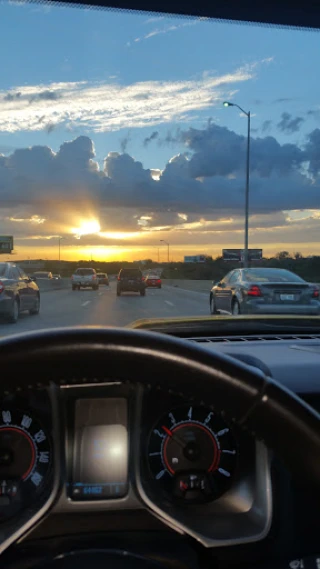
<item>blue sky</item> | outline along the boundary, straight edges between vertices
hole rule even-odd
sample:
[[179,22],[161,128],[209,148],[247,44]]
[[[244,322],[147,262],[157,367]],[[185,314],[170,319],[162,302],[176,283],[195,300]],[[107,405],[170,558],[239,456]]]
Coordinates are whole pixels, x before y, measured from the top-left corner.
[[[315,119],[306,117],[306,112],[319,106],[319,80],[314,60],[319,49],[319,36],[317,32],[304,32],[247,25],[229,24],[172,17],[158,19],[151,15],[126,14],[110,11],[49,7],[33,4],[0,4],[2,32],[0,40],[1,51],[10,54],[10,65],[1,68],[0,87],[1,91],[11,91],[22,85],[48,85],[55,82],[116,82],[124,86],[141,81],[158,81],[201,80],[204,73],[220,76],[249,64],[257,63],[252,80],[232,85],[238,92],[234,100],[253,113],[252,128],[259,129],[265,120],[271,120],[277,125],[284,110],[307,119],[300,131],[290,136],[283,134],[273,127],[268,131],[281,141],[303,142],[304,134],[313,128]],[[145,127],[132,130],[127,149],[147,167],[162,168],[175,150],[150,144],[146,151],[141,142],[156,129]],[[38,144],[47,144],[55,149],[65,140],[73,136],[59,128],[50,135],[41,131],[24,131],[13,134],[0,132],[0,144],[11,147]],[[209,105],[206,109],[197,113],[197,120],[178,121],[180,127],[193,125],[200,129],[210,116],[220,124],[241,133],[245,131],[245,123],[234,110]],[[119,141],[125,136],[128,129],[93,134],[86,130],[94,139],[98,158],[105,156],[108,151],[120,149]],[[164,32],[174,25],[177,29],[142,39],[151,32]],[[171,125],[160,123],[157,129],[166,132]],[[273,102],[284,97],[291,100],[281,103]],[[270,63],[259,63],[270,58]]]
[[[163,170],[172,157],[187,150],[193,152],[176,133],[194,128],[205,131],[209,122],[241,135],[246,133],[246,120],[235,108],[225,109],[221,103],[226,97],[252,112],[252,137],[274,136],[281,145],[289,143],[303,149],[309,133],[320,126],[319,83],[316,60],[319,49],[319,33],[313,32],[215,22],[202,19],[193,19],[74,8],[50,7],[43,5],[10,2],[0,4],[1,33],[0,41],[1,54],[6,54],[6,65],[2,66],[0,77],[0,154],[9,155],[17,148],[48,146],[57,152],[62,144],[81,135],[87,135],[93,142],[99,167],[108,153],[125,151],[146,168]],[[176,140],[172,143],[165,142],[168,133]],[[40,98],[45,93],[51,93],[52,99]],[[153,134],[154,140],[144,143]],[[263,236],[264,244],[269,236]]]

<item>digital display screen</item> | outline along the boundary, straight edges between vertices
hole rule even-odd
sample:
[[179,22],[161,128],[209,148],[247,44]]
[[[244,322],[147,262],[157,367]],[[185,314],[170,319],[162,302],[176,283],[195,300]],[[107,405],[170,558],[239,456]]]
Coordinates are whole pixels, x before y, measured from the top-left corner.
[[125,496],[128,490],[128,441],[127,418],[127,401],[122,398],[111,398],[109,399],[78,399],[75,403],[75,432],[73,466],[73,478],[71,486],[71,495],[74,500],[88,500],[118,498]]

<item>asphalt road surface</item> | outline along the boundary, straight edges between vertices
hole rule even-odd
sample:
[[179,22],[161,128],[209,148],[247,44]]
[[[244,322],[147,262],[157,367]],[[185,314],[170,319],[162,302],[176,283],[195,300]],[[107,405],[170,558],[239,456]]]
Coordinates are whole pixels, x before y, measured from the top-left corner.
[[40,314],[32,316],[27,313],[22,313],[16,324],[10,324],[0,319],[0,336],[4,336],[17,333],[48,328],[82,325],[101,325],[122,327],[138,319],[189,316],[209,316],[209,290],[206,294],[165,286],[160,289],[147,289],[145,298],[135,293],[123,293],[120,297],[116,297],[116,282],[111,282],[109,287],[101,286],[97,292],[90,289],[83,289],[79,291],[72,291],[71,288],[57,291],[42,292]]

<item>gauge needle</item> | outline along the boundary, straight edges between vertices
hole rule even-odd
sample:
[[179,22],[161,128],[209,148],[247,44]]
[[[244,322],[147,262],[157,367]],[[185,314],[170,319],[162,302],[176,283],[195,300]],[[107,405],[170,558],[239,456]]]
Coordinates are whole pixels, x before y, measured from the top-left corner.
[[174,433],[168,428],[164,425],[162,425],[162,428],[168,436],[178,444],[184,449],[186,446],[186,442],[181,439]]
[[173,437],[173,435],[172,431],[168,428],[166,426],[162,425],[162,429],[165,431],[168,436]]

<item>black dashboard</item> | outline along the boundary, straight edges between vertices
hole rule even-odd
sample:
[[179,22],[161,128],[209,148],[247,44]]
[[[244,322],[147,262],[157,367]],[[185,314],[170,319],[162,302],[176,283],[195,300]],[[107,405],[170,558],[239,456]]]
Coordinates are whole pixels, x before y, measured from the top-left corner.
[[[210,549],[212,553],[230,561],[231,552],[241,559],[241,551],[250,551],[255,559],[255,546],[266,544],[269,553],[281,546],[302,555],[305,548],[316,552],[318,537],[315,527],[316,513],[307,495],[301,502],[297,497],[295,483],[283,467],[261,441],[255,441],[252,436],[229,423],[224,412],[198,399],[196,380],[192,399],[170,389],[170,377],[167,390],[134,385],[129,381],[118,381],[106,375],[105,380],[85,377],[80,381],[61,377],[60,386],[15,389],[4,394],[0,406],[0,537],[3,552],[15,539],[19,528],[24,525],[17,551],[38,540],[58,543],[83,536],[106,534],[112,535],[119,530],[135,533],[139,543],[139,531],[152,536],[155,531],[165,539],[172,535],[160,520],[174,521],[181,534]],[[191,338],[186,341],[201,343],[205,349],[221,351],[261,369],[301,396],[316,408],[320,408],[320,386],[317,372],[320,361],[320,338],[284,337],[274,338]],[[309,532],[300,534],[301,515],[310,522]],[[286,519],[286,530],[281,521]]]

